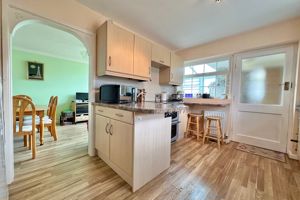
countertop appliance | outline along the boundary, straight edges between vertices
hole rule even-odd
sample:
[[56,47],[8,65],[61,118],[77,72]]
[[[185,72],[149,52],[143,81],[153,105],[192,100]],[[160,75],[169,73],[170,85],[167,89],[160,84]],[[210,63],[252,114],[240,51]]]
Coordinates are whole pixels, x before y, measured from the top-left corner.
[[172,94],[170,97],[169,101],[172,102],[179,102],[183,101],[183,94]]
[[100,102],[113,104],[120,103],[120,104],[124,103],[128,103],[135,102],[136,100],[136,98],[137,88],[129,86],[112,84],[106,84],[108,85],[104,85],[100,86],[99,97]]
[[161,101],[162,103],[167,102],[168,98],[168,94],[166,92],[162,92],[161,95]]
[[172,120],[171,125],[171,142],[175,142],[178,138],[179,132],[179,122],[180,124],[179,117],[179,113],[177,112],[166,112],[165,115],[165,117],[171,117]]

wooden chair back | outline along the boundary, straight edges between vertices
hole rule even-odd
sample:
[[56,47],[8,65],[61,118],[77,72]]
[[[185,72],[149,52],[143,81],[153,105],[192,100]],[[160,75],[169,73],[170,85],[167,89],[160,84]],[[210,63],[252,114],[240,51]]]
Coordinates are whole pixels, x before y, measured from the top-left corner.
[[[26,133],[24,133],[23,128],[25,112],[28,108],[29,109],[33,112],[31,112],[32,116],[31,121],[32,119],[32,134],[35,134],[35,129],[36,123],[35,125],[36,120],[35,119],[35,115],[36,111],[35,106],[31,100],[25,97],[18,96],[14,96],[13,99],[13,133],[19,135],[26,135]],[[18,119],[18,125],[19,127],[18,132],[16,129],[17,121]],[[28,114],[25,115],[28,116]]]
[[58,96],[52,96],[50,100],[52,101],[48,103],[50,103],[48,115],[51,120],[55,122],[56,120],[56,110],[58,102]]
[[50,116],[50,112],[51,106],[54,96],[51,96],[49,100],[47,112],[47,116]]
[[32,100],[32,98],[30,96],[26,95],[15,95],[15,97],[23,97],[29,99],[31,102]]

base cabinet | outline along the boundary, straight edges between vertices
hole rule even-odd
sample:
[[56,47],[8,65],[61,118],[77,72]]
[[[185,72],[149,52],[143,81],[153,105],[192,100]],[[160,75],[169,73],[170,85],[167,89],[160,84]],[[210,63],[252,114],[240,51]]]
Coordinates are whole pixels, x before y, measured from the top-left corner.
[[153,179],[170,166],[171,142],[171,118],[165,118],[163,114],[151,114],[135,113],[127,111],[99,106],[95,106],[95,139],[98,156],[105,162],[132,187],[133,192],[137,190]]
[[109,157],[109,140],[110,138],[108,132],[108,127],[110,123],[110,119],[106,117],[100,115],[96,115],[95,120],[95,126],[96,131],[95,138],[95,146],[98,151],[102,154],[107,157]]
[[126,173],[130,176],[132,175],[132,159],[133,155],[132,151],[133,135],[133,125],[125,123],[115,120],[111,120],[111,127],[110,134],[111,132],[110,141],[110,158],[111,162],[112,162],[119,167]]
[[98,151],[98,153],[106,159],[107,159],[111,162],[117,167],[129,176],[133,175],[132,174],[132,154],[133,132],[133,125],[129,124],[116,120],[97,114],[95,118],[96,123],[95,146]]

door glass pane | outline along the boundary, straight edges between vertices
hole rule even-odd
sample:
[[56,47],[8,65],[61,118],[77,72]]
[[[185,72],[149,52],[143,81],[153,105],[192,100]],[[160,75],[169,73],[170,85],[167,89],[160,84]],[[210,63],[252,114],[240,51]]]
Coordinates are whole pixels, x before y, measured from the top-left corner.
[[265,56],[244,59],[242,60],[241,79],[240,103],[259,104],[265,104],[280,105],[281,103],[283,87],[283,76],[285,64],[285,53],[280,53],[282,54],[277,54]]

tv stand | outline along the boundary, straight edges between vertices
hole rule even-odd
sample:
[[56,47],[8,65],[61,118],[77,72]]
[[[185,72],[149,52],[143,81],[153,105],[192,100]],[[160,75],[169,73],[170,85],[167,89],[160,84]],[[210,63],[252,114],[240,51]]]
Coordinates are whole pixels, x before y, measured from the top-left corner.
[[75,117],[75,123],[80,122],[84,122],[88,121],[89,117],[88,109],[89,103],[87,102],[72,101],[72,109],[74,113]]

